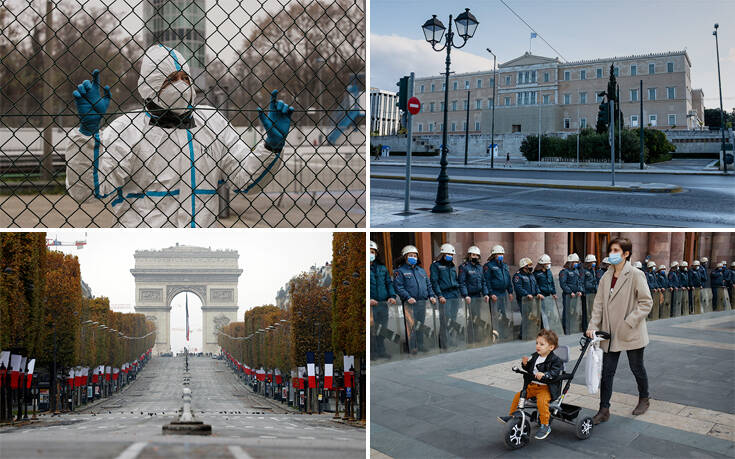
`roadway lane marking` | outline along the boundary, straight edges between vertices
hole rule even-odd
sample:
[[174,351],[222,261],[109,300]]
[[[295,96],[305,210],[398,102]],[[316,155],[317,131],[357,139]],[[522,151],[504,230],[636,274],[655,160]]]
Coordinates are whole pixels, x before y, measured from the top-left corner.
[[235,459],[252,459],[252,457],[239,446],[235,445],[231,445],[227,448]]
[[713,325],[718,325],[722,323],[734,321],[735,317],[729,314],[721,317],[710,319],[699,320],[680,324],[672,325],[673,327],[682,328],[702,329],[709,330],[715,330],[724,331],[732,333],[735,332],[731,329],[713,327]]
[[132,444],[121,453],[116,459],[135,459],[147,445],[147,442],[137,442]]
[[275,439],[279,437],[266,435],[261,435],[258,437],[265,439]]
[[315,440],[315,437],[307,436],[299,436],[296,438],[303,440]]
[[735,351],[735,344],[729,343],[708,341],[660,335],[649,334],[649,338],[653,340],[666,342],[670,343],[712,348]]

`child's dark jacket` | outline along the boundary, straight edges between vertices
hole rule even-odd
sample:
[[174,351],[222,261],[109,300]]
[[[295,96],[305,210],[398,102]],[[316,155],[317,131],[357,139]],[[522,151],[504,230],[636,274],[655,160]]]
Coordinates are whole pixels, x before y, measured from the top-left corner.
[[[539,365],[538,370],[544,374],[541,380],[537,380],[533,377],[534,380],[547,384],[549,389],[552,401],[557,399],[560,395],[561,391],[561,378],[564,367],[563,361],[551,351],[547,356],[546,360]],[[530,373],[535,374],[535,363],[540,354],[534,352],[526,365],[523,365],[523,368]]]

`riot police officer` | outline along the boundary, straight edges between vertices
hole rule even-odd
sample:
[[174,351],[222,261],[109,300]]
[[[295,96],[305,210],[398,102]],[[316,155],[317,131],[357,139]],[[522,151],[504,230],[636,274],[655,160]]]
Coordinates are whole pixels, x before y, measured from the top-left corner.
[[647,282],[650,292],[652,293],[659,290],[658,281],[656,273],[656,263],[653,261],[649,261],[647,264],[647,268],[645,272]]
[[419,351],[426,351],[423,339],[424,334],[420,326],[425,323],[426,309],[425,300],[429,300],[432,304],[436,304],[436,298],[430,281],[426,272],[422,267],[418,255],[418,249],[410,244],[402,248],[400,266],[394,270],[393,278],[395,290],[403,302],[406,309],[410,316],[406,318],[408,327],[410,331],[409,342],[409,352],[415,354]]
[[565,265],[559,274],[559,283],[563,293],[563,316],[562,320],[565,334],[569,334],[571,330],[567,330],[567,322],[568,310],[571,299],[582,296],[583,288],[583,281],[578,271],[579,265],[579,257],[576,253],[568,254]]
[[608,258],[604,257],[600,265],[595,271],[597,281],[598,285],[601,278],[607,270],[610,264]]
[[534,276],[540,293],[545,296],[553,296],[553,298],[557,298],[557,294],[551,270],[551,259],[546,253],[539,258],[538,263],[534,271]]
[[[512,281],[516,297],[523,320],[525,320],[523,305],[523,299],[531,299],[536,298],[543,300],[544,297],[539,290],[535,277],[532,272],[533,264],[531,258],[523,257],[519,263],[519,269],[513,276]],[[531,339],[536,337],[523,336],[523,327],[522,325],[520,339]],[[528,311],[524,312],[527,316]]]
[[[396,303],[395,297],[396,295],[391,278],[385,265],[377,259],[379,249],[377,243],[370,241],[370,295],[371,317],[374,326],[379,327],[381,331],[387,327],[388,319],[388,306],[385,302],[392,305]],[[378,332],[375,337],[375,353],[371,352],[371,358],[382,358],[389,357],[385,350],[384,336]]]
[[592,303],[597,292],[597,288],[599,281],[596,275],[596,264],[597,262],[595,254],[588,254],[585,258],[585,263],[581,270],[585,307],[583,308],[582,323],[585,324],[589,322],[590,317],[588,317],[592,309]]
[[478,334],[479,327],[475,326],[480,315],[482,304],[480,297],[487,303],[489,299],[484,281],[483,270],[481,263],[481,252],[479,247],[473,245],[467,249],[465,260],[459,267],[458,281],[461,296],[467,305],[468,314],[467,339],[470,344],[481,340]]
[[493,326],[494,332],[497,332],[501,340],[505,340],[512,339],[512,312],[511,303],[513,299],[513,288],[508,266],[504,261],[504,248],[500,245],[494,245],[491,250],[491,254],[487,261],[483,267],[483,275],[487,291],[490,298],[491,311],[493,312]]
[[456,249],[450,244],[446,243],[441,246],[439,255],[430,266],[430,279],[434,292],[438,298],[440,314],[440,346],[447,347],[455,345],[454,340],[452,340],[449,331],[450,326],[456,324],[456,318],[459,304],[460,292],[456,266],[454,262],[454,258],[456,254]]

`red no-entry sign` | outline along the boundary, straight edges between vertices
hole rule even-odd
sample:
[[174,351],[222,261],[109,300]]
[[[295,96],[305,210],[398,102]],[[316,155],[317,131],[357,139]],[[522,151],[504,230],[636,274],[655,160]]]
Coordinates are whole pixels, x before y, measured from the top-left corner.
[[421,105],[419,100],[415,97],[411,97],[407,102],[408,110],[412,115],[415,115],[419,113]]

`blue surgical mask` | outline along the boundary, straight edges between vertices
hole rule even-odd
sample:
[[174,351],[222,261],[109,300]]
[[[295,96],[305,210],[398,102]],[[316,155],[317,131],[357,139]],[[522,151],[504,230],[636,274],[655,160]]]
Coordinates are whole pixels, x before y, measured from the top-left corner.
[[417,264],[418,259],[415,257],[407,257],[407,263],[412,266]]
[[573,269],[574,267],[575,269],[579,267],[579,263],[574,263],[573,265]]
[[370,256],[370,261],[371,263],[375,261],[376,255],[371,253]]
[[497,258],[499,262],[502,262],[504,257],[503,255],[498,255]]
[[619,253],[613,253],[609,254],[608,259],[609,260],[611,264],[616,265],[622,262],[623,260],[622,255]]
[[449,254],[445,254],[445,259],[446,261],[450,261],[450,263],[453,259],[453,256]]
[[592,263],[591,266],[592,268],[596,267],[596,263]]

